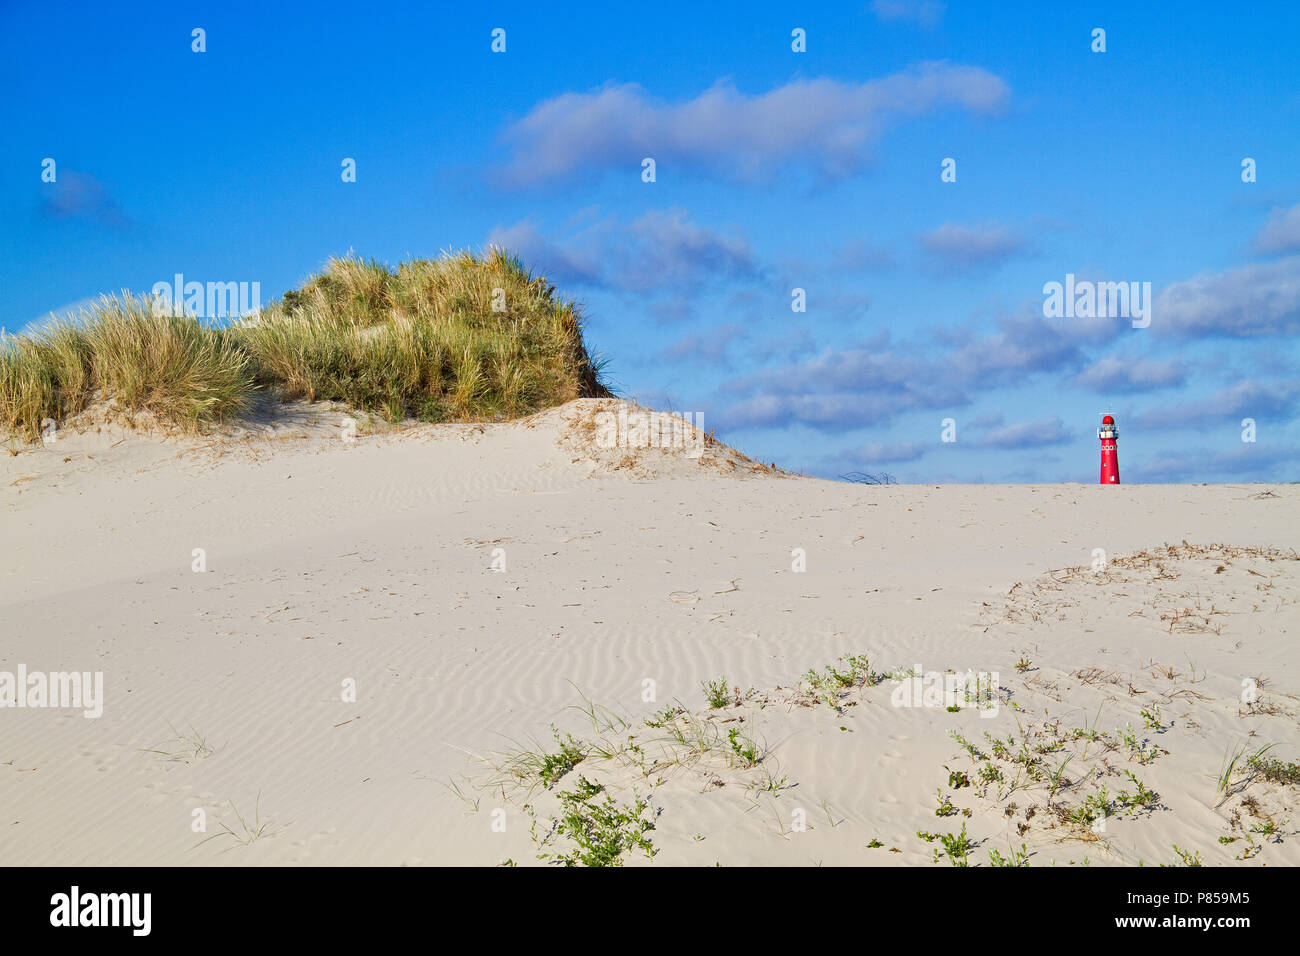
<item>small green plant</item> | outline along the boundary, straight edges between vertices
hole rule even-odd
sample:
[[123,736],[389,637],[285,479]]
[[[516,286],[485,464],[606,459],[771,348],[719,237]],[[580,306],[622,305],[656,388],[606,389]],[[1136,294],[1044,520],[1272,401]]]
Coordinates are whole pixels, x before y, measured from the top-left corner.
[[984,734],[986,740],[989,744],[993,754],[996,758],[1009,761],[1013,759],[1013,754],[1010,747],[1014,745],[1012,738],[1008,736],[1006,743],[994,737],[987,731]]
[[[548,843],[555,836],[567,836],[577,846],[564,853],[539,853],[539,859],[568,867],[579,866],[599,867],[622,866],[624,853],[636,850],[651,858],[658,852],[646,834],[655,828],[653,820],[642,817],[650,804],[636,796],[631,806],[621,807],[605,791],[605,787],[580,776],[575,790],[559,794],[561,805],[561,814],[552,831],[542,843]],[[603,801],[593,800],[603,794]]]
[[653,715],[649,718],[645,720],[645,725],[650,728],[659,729],[670,723],[685,712],[685,708],[679,705],[672,705]]
[[1160,709],[1158,705],[1154,705],[1149,709],[1144,709],[1139,712],[1144,720],[1145,728],[1161,732],[1164,728]]
[[548,789],[584,759],[586,755],[579,744],[572,735],[565,735],[567,739],[562,739],[559,730],[552,725],[553,736],[560,749],[555,754],[542,754],[538,773],[544,786]]
[[1015,667],[1018,672],[1023,673],[1031,669],[1033,665],[1031,660],[1022,655],[1016,664]]
[[1183,849],[1173,843],[1173,849],[1179,858],[1179,862],[1172,864],[1173,866],[1200,867],[1203,865],[1199,852],[1194,853]]
[[1122,730],[1117,728],[1116,733],[1121,743],[1123,743],[1130,753],[1139,748],[1139,745],[1130,723]]
[[847,669],[840,670],[833,664],[826,667],[824,673],[819,675],[814,671],[807,672],[811,683],[833,684],[845,689],[870,683],[878,683],[882,678],[871,671],[869,659],[864,655],[847,655],[838,659],[847,665]]
[[1117,803],[1127,809],[1130,814],[1142,809],[1148,809],[1156,807],[1159,801],[1159,794],[1151,790],[1130,770],[1125,769],[1124,773],[1136,788],[1134,793],[1130,794],[1127,790],[1121,792],[1117,798]]
[[729,699],[726,679],[720,678],[702,683],[706,700],[711,709],[720,709],[726,706]]
[[1081,827],[1091,828],[1098,819],[1103,819],[1111,815],[1113,807],[1104,786],[1097,791],[1090,795],[1080,804],[1068,814],[1068,819],[1073,823]]
[[1261,748],[1247,759],[1246,766],[1269,782],[1293,786],[1300,786],[1300,765],[1264,756],[1274,745],[1270,744]]
[[1123,730],[1117,729],[1116,734],[1120,741],[1126,748],[1128,755],[1128,759],[1135,761],[1144,766],[1149,764],[1156,760],[1160,754],[1159,748],[1146,746],[1146,741],[1138,741],[1130,723]]
[[947,856],[953,866],[958,867],[969,867],[969,854],[973,846],[967,835],[966,824],[963,822],[961,834],[942,834],[917,831],[917,836],[929,843],[939,840],[944,849],[942,853],[936,847],[933,852],[933,860],[936,864],[943,856]]
[[1270,819],[1267,819],[1262,822],[1251,825],[1249,832],[1261,835],[1267,838],[1271,838],[1276,842],[1281,843],[1280,826],[1276,822]]
[[883,843],[877,839],[873,838],[871,841],[866,844],[867,848],[879,848],[883,846]]
[[1028,867],[1028,857],[1026,845],[1022,843],[1018,851],[1009,846],[1010,856],[1005,858],[996,850],[989,850],[990,865],[994,867]]
[[945,817],[955,815],[958,811],[946,796],[944,796],[941,790],[936,790],[938,806],[935,812],[936,816]]
[[1065,777],[1065,769],[1073,758],[1073,754],[1063,759],[1060,765],[1049,775],[1049,800],[1054,799],[1059,790],[1063,788],[1071,785],[1069,779]]
[[869,659],[864,655],[847,655],[840,658],[836,663],[842,662],[846,666],[841,668],[832,663],[820,672],[812,668],[804,674],[803,680],[815,696],[840,712],[840,696],[843,691],[856,687],[863,687],[882,682],[887,676],[871,671]]
[[960,835],[946,834],[940,838],[946,853],[953,866],[964,867],[969,866],[968,859],[972,844],[967,837],[966,824],[963,823]]
[[960,744],[973,761],[979,762],[985,760],[985,755],[980,751],[978,747],[968,740],[962,735],[955,731],[950,731],[948,735]]
[[986,791],[989,786],[994,783],[1003,783],[1004,776],[1001,770],[991,762],[985,762],[979,768],[978,775],[981,782],[981,787],[982,791]]
[[779,777],[765,767],[760,767],[759,772],[760,779],[753,784],[754,788],[759,791],[773,793],[778,792],[788,785],[788,777],[784,775]]
[[731,751],[741,761],[741,765],[746,768],[753,768],[758,762],[758,755],[757,746],[754,739],[742,736],[739,730],[733,727],[728,731],[728,740]]

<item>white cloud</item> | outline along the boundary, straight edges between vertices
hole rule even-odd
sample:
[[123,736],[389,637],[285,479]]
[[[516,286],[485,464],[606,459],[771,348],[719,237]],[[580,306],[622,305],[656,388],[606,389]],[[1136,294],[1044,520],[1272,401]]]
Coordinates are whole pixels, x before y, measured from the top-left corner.
[[666,348],[661,355],[665,358],[675,360],[697,360],[709,362],[725,362],[730,348],[734,342],[744,337],[746,331],[740,324],[730,323],[704,332],[683,337]]
[[920,442],[904,441],[893,441],[889,442],[872,442],[860,448],[844,452],[843,458],[857,464],[871,465],[885,463],[899,463],[915,461],[923,456],[930,446]]
[[967,269],[997,265],[1018,254],[1026,252],[1029,247],[1027,240],[1010,227],[993,223],[970,226],[948,223],[921,235],[917,241],[933,257],[935,265],[945,269]]
[[1152,313],[1152,331],[1188,337],[1208,337],[1243,338],[1300,334],[1300,256],[1291,256],[1273,262],[1248,265],[1171,284],[1158,294]]
[[1255,241],[1257,246],[1264,253],[1291,252],[1300,250],[1300,203],[1289,208],[1274,210]]
[[1239,421],[1242,417],[1279,419],[1286,420],[1293,416],[1300,405],[1300,382],[1265,382],[1246,380],[1222,389],[1207,397],[1175,404],[1154,406],[1133,417],[1131,422],[1145,428],[1167,428],[1196,427],[1208,422]]
[[936,0],[873,0],[870,6],[872,11],[879,20],[889,23],[903,21],[911,22],[930,30],[940,24],[946,8],[945,4]]
[[1068,431],[1059,417],[1058,417],[997,427],[986,432],[976,441],[981,446],[1005,449],[1038,448],[1067,442],[1077,436]]
[[1179,386],[1185,382],[1187,369],[1178,359],[1154,360],[1130,358],[1112,354],[1099,359],[1077,374],[1073,380],[1074,384],[1099,392],[1140,392]]
[[670,289],[680,298],[718,280],[756,276],[760,271],[747,241],[742,236],[723,234],[694,224],[685,209],[651,210],[627,224],[614,215],[583,224],[578,230],[556,235],[543,234],[532,222],[524,221],[492,229],[487,242],[519,253],[530,265],[553,281],[639,293]]
[[655,158],[659,176],[671,175],[674,166],[696,166],[724,179],[765,180],[790,163],[810,165],[823,179],[844,179],[860,171],[870,161],[872,145],[899,119],[951,107],[989,115],[1003,110],[1009,98],[1009,87],[1001,78],[979,67],[931,61],[879,79],[856,83],[827,79],[797,80],[757,95],[744,94],[725,80],[693,98],[676,104],[654,99],[637,84],[612,85],[589,93],[567,93],[543,102],[505,130],[502,138],[513,154],[498,176],[506,186],[533,186],[558,180],[573,180],[586,170],[620,168],[629,176],[640,176],[642,158]]
[[1126,479],[1150,483],[1174,483],[1224,481],[1262,482],[1269,481],[1293,481],[1300,470],[1300,447],[1293,445],[1272,446],[1237,442],[1228,450],[1209,448],[1183,449],[1159,453],[1126,469],[1124,475]]

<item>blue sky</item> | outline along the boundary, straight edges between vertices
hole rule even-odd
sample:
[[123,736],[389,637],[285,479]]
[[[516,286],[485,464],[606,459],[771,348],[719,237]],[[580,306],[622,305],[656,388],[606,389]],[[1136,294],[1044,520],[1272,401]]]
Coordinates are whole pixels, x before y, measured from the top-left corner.
[[[7,95],[0,153],[0,248],[5,264],[0,323],[12,331],[106,290],[148,291],[159,280],[256,281],[270,300],[346,251],[391,262],[495,242],[509,246],[585,306],[589,344],[606,357],[617,389],[651,405],[703,413],[706,426],[754,457],[823,476],[886,471],[905,481],[1097,481],[1099,414],[1110,409],[1118,420],[1124,481],[1300,480],[1300,73],[1293,64],[1300,10],[1292,3],[1158,10],[1122,5],[880,1],[811,7],[791,3],[572,5],[562,13],[533,4],[133,4],[129,16],[102,4],[0,3],[0,72]],[[1087,281],[1151,283],[1150,326],[1135,329],[1128,317],[1046,318],[1043,287],[1070,274]],[[342,182],[343,159],[356,160],[357,182]],[[505,53],[491,51],[493,28],[506,30]],[[956,160],[956,182],[941,181],[943,159]],[[791,311],[793,289],[805,290],[806,312]],[[205,30],[206,52],[192,51],[192,29]],[[793,29],[806,31],[806,53],[792,50]],[[1242,182],[1244,158],[1255,160],[1256,182]],[[1106,52],[1093,52],[1093,29],[1105,29]],[[55,159],[56,182],[42,182],[44,159]],[[655,159],[655,182],[642,180],[644,157]],[[1242,441],[1244,418],[1255,420],[1254,442]],[[942,442],[944,419],[955,422],[955,442]]]

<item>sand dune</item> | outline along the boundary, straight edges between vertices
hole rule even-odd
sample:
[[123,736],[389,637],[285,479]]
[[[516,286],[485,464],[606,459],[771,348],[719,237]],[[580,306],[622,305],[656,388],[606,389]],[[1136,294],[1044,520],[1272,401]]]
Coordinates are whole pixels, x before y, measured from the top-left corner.
[[[345,433],[342,410],[312,407],[206,440],[162,439],[101,425],[4,458],[0,468],[0,672],[103,671],[103,716],[87,720],[80,709],[16,708],[0,711],[0,859],[19,864],[529,864],[577,853],[563,814],[611,800],[621,828],[650,842],[622,848],[626,864],[880,864],[947,865],[964,825],[975,864],[1025,848],[1029,865],[1175,863],[1183,850],[1213,864],[1300,864],[1294,763],[1299,749],[1300,486],[863,486],[787,476],[715,443],[669,448],[601,447],[597,414],[618,412],[619,402],[584,399],[520,422]],[[923,681],[950,669],[993,677],[954,704]],[[710,708],[701,682],[726,679],[726,704]],[[1225,791],[1217,778],[1239,752]]]

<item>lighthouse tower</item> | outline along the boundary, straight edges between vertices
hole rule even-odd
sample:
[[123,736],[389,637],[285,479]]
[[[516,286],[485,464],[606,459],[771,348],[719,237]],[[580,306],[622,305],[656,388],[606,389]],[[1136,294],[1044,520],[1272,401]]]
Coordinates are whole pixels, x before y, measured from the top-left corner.
[[1100,484],[1120,484],[1118,464],[1117,441],[1119,433],[1112,416],[1108,414],[1103,417],[1101,426],[1098,430],[1098,436],[1101,442],[1100,479]]

